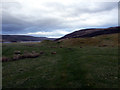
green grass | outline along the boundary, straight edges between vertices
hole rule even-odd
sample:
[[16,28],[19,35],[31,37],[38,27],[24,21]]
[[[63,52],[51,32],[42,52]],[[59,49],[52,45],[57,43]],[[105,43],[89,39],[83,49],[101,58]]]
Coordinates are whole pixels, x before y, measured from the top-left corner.
[[[30,58],[22,59],[17,61],[5,62],[3,64],[3,70],[2,74],[3,78],[3,88],[118,88],[118,48],[117,46],[111,47],[99,47],[95,45],[96,46],[84,46],[81,48],[78,46],[69,46],[67,47],[64,42],[58,43],[49,41],[45,41],[40,43],[23,44],[15,43],[7,44],[3,44],[3,56],[10,57],[12,57],[14,51],[17,50],[24,52],[24,50],[29,51],[35,51],[37,52],[44,51],[45,53],[37,58]],[[55,50],[56,54],[52,55],[51,52],[54,52]],[[52,46],[56,46],[56,48],[49,48]],[[58,47],[63,46],[63,49]]]

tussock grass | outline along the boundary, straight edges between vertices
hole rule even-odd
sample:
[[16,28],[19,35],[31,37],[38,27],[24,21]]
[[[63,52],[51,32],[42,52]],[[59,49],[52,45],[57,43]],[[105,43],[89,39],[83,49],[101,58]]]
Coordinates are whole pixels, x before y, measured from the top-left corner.
[[3,56],[2,58],[2,62],[5,62],[18,60],[28,58],[36,58],[40,56],[40,54],[44,54],[42,52],[38,53],[34,51],[30,52],[26,52],[26,51],[22,54],[21,55],[20,51],[15,51],[13,55],[13,57],[7,57]]

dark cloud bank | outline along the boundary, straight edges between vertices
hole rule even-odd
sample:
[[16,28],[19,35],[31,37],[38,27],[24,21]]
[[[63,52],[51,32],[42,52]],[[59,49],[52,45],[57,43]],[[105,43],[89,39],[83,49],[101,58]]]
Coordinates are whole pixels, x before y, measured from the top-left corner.
[[118,6],[117,2],[99,2],[85,3],[77,2],[77,4],[74,0],[72,4],[68,4],[55,2],[39,2],[38,6],[37,4],[32,6],[27,3],[18,2],[12,3],[4,3],[2,9],[2,33],[5,34],[21,34],[37,36],[56,37],[60,37],[75,30],[81,29],[81,28],[100,27],[106,27],[117,26],[118,22]]

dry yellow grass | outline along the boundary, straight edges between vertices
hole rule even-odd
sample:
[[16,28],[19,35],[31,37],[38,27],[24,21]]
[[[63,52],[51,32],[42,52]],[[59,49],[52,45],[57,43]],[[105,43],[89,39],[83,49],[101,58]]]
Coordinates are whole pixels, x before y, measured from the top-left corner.
[[94,37],[86,38],[76,38],[66,39],[62,40],[65,47],[66,46],[86,46],[88,45],[91,46],[89,45],[94,46],[104,45],[111,46],[118,46],[119,42],[118,44],[118,36],[120,35],[116,34],[111,34],[107,35],[103,35]]

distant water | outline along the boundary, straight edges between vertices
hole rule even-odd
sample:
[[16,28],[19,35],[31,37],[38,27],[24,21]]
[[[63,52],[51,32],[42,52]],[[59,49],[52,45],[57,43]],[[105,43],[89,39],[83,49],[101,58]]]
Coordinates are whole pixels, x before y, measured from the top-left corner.
[[[36,42],[42,42],[40,41],[21,41],[19,42],[15,42],[18,43],[25,43]],[[1,43],[15,43],[13,42],[0,42]]]
[[22,41],[19,43],[25,43],[36,42],[42,42],[40,41]]
[[1,43],[13,43],[11,42],[0,42]]

